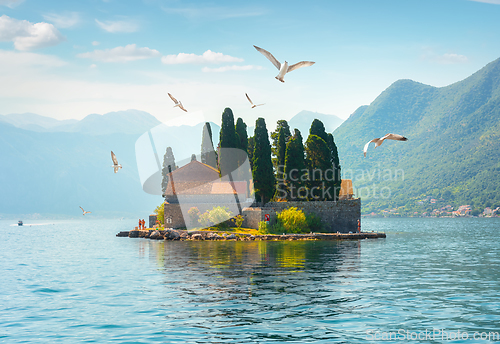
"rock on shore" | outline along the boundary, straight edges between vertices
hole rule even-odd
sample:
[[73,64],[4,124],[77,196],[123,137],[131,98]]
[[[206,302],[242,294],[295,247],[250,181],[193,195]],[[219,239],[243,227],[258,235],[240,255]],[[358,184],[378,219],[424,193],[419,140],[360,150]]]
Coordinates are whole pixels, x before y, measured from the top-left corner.
[[386,238],[385,233],[366,232],[356,233],[320,233],[298,234],[290,234],[276,235],[272,234],[260,235],[254,235],[239,233],[233,233],[229,234],[210,231],[190,231],[169,229],[163,230],[136,230],[119,232],[116,237],[143,238],[148,238],[152,240],[196,240],[200,241],[221,240],[231,241],[276,240],[352,240],[372,238]]

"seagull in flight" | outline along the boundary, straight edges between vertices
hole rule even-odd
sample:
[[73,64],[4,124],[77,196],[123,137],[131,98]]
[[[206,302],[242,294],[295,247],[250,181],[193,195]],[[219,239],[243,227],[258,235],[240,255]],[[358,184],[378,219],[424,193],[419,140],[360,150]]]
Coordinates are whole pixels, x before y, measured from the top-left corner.
[[187,112],[187,110],[183,107],[182,103],[175,98],[169,93],[168,94],[171,99],[172,99],[175,104],[174,107],[178,107],[184,111]]
[[87,214],[88,213],[92,213],[89,211],[85,211],[80,205],[80,209],[83,211],[83,215]]
[[375,143],[375,148],[376,148],[381,145],[384,141],[384,140],[388,139],[401,141],[405,141],[409,140],[405,137],[397,134],[388,133],[390,134],[387,134],[381,138],[376,138],[372,140],[365,144],[364,149],[364,157],[366,157],[367,150],[369,146],[370,143]]
[[255,105],[254,104],[251,100],[247,93],[245,93],[246,96],[248,100],[251,104],[253,106],[250,108],[254,108],[258,106],[264,105],[264,102],[263,104],[259,104]]
[[122,168],[122,165],[119,164],[117,160],[116,155],[111,150],[111,157],[113,162],[113,166],[110,166],[114,168],[114,173],[117,173],[118,170]]
[[273,63],[273,64],[279,71],[278,75],[275,78],[283,83],[285,74],[302,67],[312,66],[315,62],[306,61],[302,61],[295,64],[289,66],[287,60],[282,64],[269,52],[261,48],[254,45],[255,48]]

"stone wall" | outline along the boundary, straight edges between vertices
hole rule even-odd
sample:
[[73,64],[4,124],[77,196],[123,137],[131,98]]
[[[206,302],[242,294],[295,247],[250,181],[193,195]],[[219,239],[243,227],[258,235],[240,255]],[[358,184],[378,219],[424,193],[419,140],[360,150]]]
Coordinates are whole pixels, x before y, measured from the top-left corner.
[[157,215],[149,215],[149,227],[147,228],[153,228],[155,224],[156,226]]
[[258,207],[254,207],[252,208],[244,208],[242,214],[245,220],[244,221],[242,227],[249,228],[258,229],[259,222],[264,221],[265,219],[265,214],[270,214],[270,225],[276,224],[276,212],[273,208],[263,207],[264,208]]
[[[242,214],[245,219],[242,226],[246,228],[251,228],[258,229],[259,222],[265,220],[265,215],[269,213],[270,219],[270,225],[276,224],[276,213],[290,207],[296,207],[301,210],[306,214],[313,213],[320,217],[324,227],[322,232],[334,233],[338,232],[342,233],[357,232],[358,228],[358,221],[361,217],[361,200],[359,199],[341,200],[335,202],[331,201],[311,202],[269,202],[263,207],[251,207],[242,209]],[[182,228],[186,227],[180,205],[172,203],[165,205],[165,228]],[[206,210],[203,204],[194,204],[191,206],[197,206],[201,213],[213,208],[213,204],[206,204]],[[183,204],[184,209],[189,209],[188,205]],[[228,208],[230,206],[234,208],[234,204],[227,204]],[[237,210],[231,209],[234,214],[237,214]],[[225,204],[218,204],[224,207]],[[188,219],[186,211],[186,219]]]
[[358,228],[358,221],[361,217],[361,200],[359,199],[332,201],[310,202],[270,202],[265,205],[266,208],[271,208],[278,212],[290,207],[296,207],[301,210],[306,214],[314,213],[320,217],[324,227],[323,232],[335,233],[338,232],[342,233],[357,232]]

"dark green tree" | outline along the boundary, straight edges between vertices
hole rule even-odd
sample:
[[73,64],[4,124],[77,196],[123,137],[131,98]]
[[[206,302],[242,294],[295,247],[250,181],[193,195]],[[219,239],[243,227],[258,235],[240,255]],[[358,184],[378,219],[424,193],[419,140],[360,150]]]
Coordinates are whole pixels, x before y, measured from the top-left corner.
[[304,155],[303,139],[299,130],[295,128],[295,132],[289,141],[286,147],[284,175],[284,191],[278,190],[277,197],[281,198],[285,198],[289,200],[300,200],[300,194],[305,197],[307,196],[307,191],[303,179],[307,176],[307,172]]
[[285,131],[283,127],[280,127],[278,135],[278,138],[276,150],[276,159],[277,165],[275,166],[276,170],[276,181],[277,181],[275,198],[281,198],[281,192],[284,188],[284,168],[285,162],[286,144]]
[[238,137],[240,144],[240,148],[246,153],[247,153],[248,143],[247,126],[241,118],[238,118],[235,126],[235,130],[238,136]]
[[211,126],[209,122],[206,122],[203,128],[202,138],[201,153],[201,162],[214,168],[217,169],[217,155],[213,147],[212,134]]
[[331,192],[332,196],[331,200],[337,200],[340,192],[341,182],[341,170],[339,160],[338,151],[332,134],[327,134],[324,125],[320,120],[316,119],[311,123],[310,135],[316,135],[321,138],[326,142],[328,147],[330,151],[330,159],[331,165],[328,171],[325,171],[325,176],[327,182],[334,192]]
[[238,158],[235,154],[235,150],[229,148],[240,148],[240,143],[235,128],[233,112],[230,108],[226,108],[222,115],[222,119],[219,142],[219,152],[218,156],[219,160],[219,167],[221,175],[222,176],[226,175],[231,172],[235,170],[238,166]]
[[252,172],[255,192],[257,201],[264,203],[270,200],[274,193],[275,185],[275,180],[273,171],[273,167],[271,159],[271,146],[270,146],[268,133],[264,118],[258,118],[255,127],[254,136],[255,144],[254,142],[253,163]]
[[292,135],[291,135],[289,126],[286,120],[278,120],[276,130],[271,133],[272,145],[272,159],[273,165],[276,171],[278,164],[278,147],[279,133],[282,128],[284,129],[285,145],[287,144],[290,139]]
[[331,171],[331,152],[326,142],[319,136],[310,134],[306,142],[305,148],[306,156],[306,162],[308,170],[309,170],[307,183],[309,200],[333,200],[335,197],[335,191],[333,187],[333,180],[331,176],[329,177],[327,171]]
[[162,195],[164,195],[167,187],[168,186],[169,176],[168,178],[169,171],[168,166],[172,167],[171,168],[171,171],[174,171],[176,168],[175,160],[172,149],[171,147],[167,147],[166,152],[164,156],[162,170],[162,184],[161,182],[162,190]]
[[248,138],[248,143],[247,147],[249,160],[251,169],[253,168],[253,160],[254,142],[254,137],[252,136]]
[[[327,144],[330,150],[331,154],[331,160],[333,172],[334,180],[335,196],[335,200],[338,199],[341,187],[341,168],[338,153],[337,147],[334,141],[333,135],[330,132],[327,137]],[[326,176],[329,177],[329,175]]]

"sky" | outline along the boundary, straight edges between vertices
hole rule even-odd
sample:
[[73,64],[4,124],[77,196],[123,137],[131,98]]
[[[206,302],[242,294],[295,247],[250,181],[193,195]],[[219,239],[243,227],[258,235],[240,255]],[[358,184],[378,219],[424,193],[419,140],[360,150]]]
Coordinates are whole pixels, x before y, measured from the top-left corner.
[[[215,2],[154,0],[121,1],[109,0],[54,1],[50,0],[0,0],[0,114],[33,113],[58,119],[81,119],[90,114],[135,109],[148,112],[162,121],[191,124],[205,119],[219,123],[224,108],[229,107],[251,127],[258,117],[264,117],[272,129],[278,119],[289,119],[302,110],[335,115],[345,120],[360,106],[369,104],[392,83],[400,79],[410,79],[439,88],[464,79],[500,56],[500,0],[394,0],[260,1],[219,1]],[[274,78],[279,72],[253,45],[269,50],[280,62],[315,61],[314,65],[296,70],[286,75],[284,84]],[[175,107],[167,92],[182,102],[188,113]],[[252,109],[245,93],[256,103],[266,104]]]

